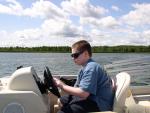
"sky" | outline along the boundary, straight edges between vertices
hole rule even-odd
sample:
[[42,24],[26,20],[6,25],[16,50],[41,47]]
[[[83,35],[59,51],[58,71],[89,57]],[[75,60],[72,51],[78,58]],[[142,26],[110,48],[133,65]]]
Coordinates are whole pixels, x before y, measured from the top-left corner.
[[145,46],[150,45],[150,0],[0,0],[0,47],[13,47],[18,46],[22,47],[57,46],[71,46],[75,42],[79,40],[87,40],[93,46],[106,46],[129,45],[143,45]]

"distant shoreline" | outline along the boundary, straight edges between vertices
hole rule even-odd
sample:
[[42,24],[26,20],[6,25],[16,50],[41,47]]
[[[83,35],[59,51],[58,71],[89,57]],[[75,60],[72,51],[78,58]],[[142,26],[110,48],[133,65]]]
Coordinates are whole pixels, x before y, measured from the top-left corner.
[[[126,45],[123,45],[119,46],[94,46],[92,47],[92,51],[95,53],[150,53],[150,45],[148,46],[132,46]],[[70,47],[68,46],[48,47],[49,46],[35,47],[20,47],[16,46],[18,47],[0,47],[0,52],[28,52],[43,53],[70,53],[71,51]]]

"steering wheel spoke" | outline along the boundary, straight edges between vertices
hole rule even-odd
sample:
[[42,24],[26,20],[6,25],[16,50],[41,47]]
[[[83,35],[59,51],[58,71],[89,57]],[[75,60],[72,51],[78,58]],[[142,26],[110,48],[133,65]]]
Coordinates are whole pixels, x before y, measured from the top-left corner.
[[53,80],[52,74],[51,73],[48,67],[46,65],[44,72],[44,83],[46,87],[48,90],[59,98],[60,98],[60,94],[58,89]]

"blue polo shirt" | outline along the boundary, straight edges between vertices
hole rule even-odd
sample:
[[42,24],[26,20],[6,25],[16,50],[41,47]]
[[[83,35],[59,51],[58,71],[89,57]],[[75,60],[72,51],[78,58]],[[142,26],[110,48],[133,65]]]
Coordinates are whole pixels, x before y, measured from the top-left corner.
[[85,66],[81,69],[77,77],[77,80],[75,84],[75,87],[78,87],[90,93],[90,96],[88,98],[96,102],[100,110],[101,111],[105,111],[112,110],[113,98],[113,92],[111,84],[111,80],[109,76],[107,74],[105,70],[97,63],[91,59],[89,59]]

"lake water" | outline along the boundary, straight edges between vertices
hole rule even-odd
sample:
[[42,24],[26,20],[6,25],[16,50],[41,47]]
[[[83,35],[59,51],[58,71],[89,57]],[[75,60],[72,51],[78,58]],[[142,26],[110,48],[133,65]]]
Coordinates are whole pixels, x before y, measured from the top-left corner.
[[[38,75],[43,75],[44,67],[47,66],[49,67],[52,73],[52,74],[59,75],[72,75],[77,74],[80,68],[80,66],[76,66],[73,61],[71,57],[70,58],[70,53],[0,53],[0,77],[7,76],[9,76],[15,71],[17,67],[22,65],[24,67],[29,66],[33,66],[35,69]],[[149,57],[150,55],[150,54],[136,53],[94,53],[93,55],[93,59],[102,65],[106,65],[111,63],[115,61],[133,59],[147,57]],[[150,75],[149,71],[146,71],[140,75],[136,76],[132,76],[132,85],[150,85]],[[149,70],[150,70],[150,68],[148,69]],[[110,74],[111,76],[111,73]]]

